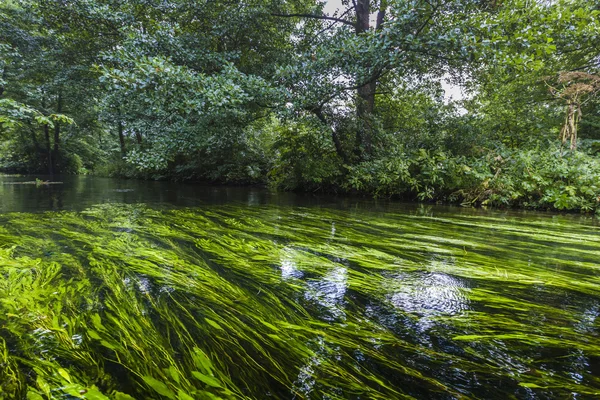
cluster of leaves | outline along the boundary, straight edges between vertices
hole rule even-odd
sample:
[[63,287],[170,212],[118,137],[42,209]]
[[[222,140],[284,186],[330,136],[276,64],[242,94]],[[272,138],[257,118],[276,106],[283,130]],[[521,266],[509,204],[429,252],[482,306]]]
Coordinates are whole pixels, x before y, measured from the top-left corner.
[[17,102],[11,99],[0,99],[0,127],[4,130],[8,131],[27,123],[35,123],[42,126],[46,125],[53,129],[55,123],[61,123],[70,124],[74,123],[74,119],[62,114],[51,114],[47,116],[44,115],[39,111],[25,104]]
[[[173,64],[170,60],[160,57],[144,58],[129,61],[128,66],[101,69],[101,78],[116,99],[126,98],[128,102],[125,123],[128,130],[143,132],[144,145],[127,153],[127,160],[141,170],[160,171],[166,169],[169,163],[179,155],[197,154],[203,151],[209,154],[230,147],[244,136],[242,129],[252,117],[247,110],[255,99],[262,96],[259,92],[269,89],[262,79],[242,73],[231,64],[225,64],[219,74],[211,75],[202,74],[185,67]],[[122,54],[122,63],[127,61],[127,54]]]

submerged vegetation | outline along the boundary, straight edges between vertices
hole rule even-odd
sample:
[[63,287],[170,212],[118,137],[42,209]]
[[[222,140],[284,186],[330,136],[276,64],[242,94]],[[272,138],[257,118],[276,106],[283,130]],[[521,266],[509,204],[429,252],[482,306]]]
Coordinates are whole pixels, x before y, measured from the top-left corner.
[[600,383],[598,227],[563,217],[542,216],[531,218],[426,211],[345,209],[228,204],[188,208],[165,208],[142,205],[106,204],[79,211],[0,214],[0,397],[10,399],[45,399],[56,398],[119,399],[358,398],[592,398],[600,396]]
[[377,0],[334,3],[311,0],[258,0],[248,3],[147,0],[7,0],[0,2],[0,171],[24,173],[61,173],[223,183],[269,184],[282,190],[344,192],[418,200],[592,212],[599,209],[598,164],[600,113],[600,9],[597,2],[586,0]]

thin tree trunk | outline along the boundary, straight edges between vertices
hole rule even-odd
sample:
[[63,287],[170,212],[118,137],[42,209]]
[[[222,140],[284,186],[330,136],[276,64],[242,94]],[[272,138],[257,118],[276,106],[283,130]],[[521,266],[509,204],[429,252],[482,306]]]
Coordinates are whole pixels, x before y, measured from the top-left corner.
[[581,116],[581,106],[578,102],[575,106],[576,110],[574,110],[573,115],[574,113],[572,120],[572,133],[571,137],[570,150],[575,151],[577,147],[577,136],[578,124],[580,120]]
[[376,30],[379,30],[383,27],[385,15],[387,11],[387,0],[381,0],[377,16],[376,23]]
[[[2,74],[2,81],[5,82],[7,77],[7,68],[6,65],[3,69]],[[5,90],[5,86],[3,85],[1,85],[0,88],[0,98],[2,97]]]
[[44,128],[44,133],[46,145],[48,171],[50,175],[53,175],[53,165],[52,152],[50,134],[49,129],[49,125],[45,123]]
[[[59,159],[60,160],[59,150],[60,144],[60,125],[57,120],[54,124],[54,144],[53,148],[54,158],[53,156],[54,162],[54,171],[60,171]],[[57,114],[60,114],[62,111],[62,93],[63,92],[59,91],[57,102]]]
[[142,144],[142,137],[141,133],[140,133],[137,131],[135,131],[135,134],[136,140],[138,144]]
[[126,153],[125,141],[123,131],[123,124],[121,120],[119,120],[118,123],[118,132],[120,145],[120,149],[121,157],[125,157]]
[[120,146],[120,151],[122,159],[124,156],[125,158],[126,152],[125,141],[123,129],[123,125],[121,112],[119,107],[119,109],[117,109],[118,127],[118,134]]
[[[50,134],[49,129],[49,125],[44,123],[43,127],[45,144],[46,149],[45,149],[47,157],[47,166],[49,174],[53,175],[54,170],[53,169],[53,162],[51,142]],[[44,89],[42,89],[42,93],[41,104],[42,108],[41,109],[44,114],[46,113],[46,93]]]

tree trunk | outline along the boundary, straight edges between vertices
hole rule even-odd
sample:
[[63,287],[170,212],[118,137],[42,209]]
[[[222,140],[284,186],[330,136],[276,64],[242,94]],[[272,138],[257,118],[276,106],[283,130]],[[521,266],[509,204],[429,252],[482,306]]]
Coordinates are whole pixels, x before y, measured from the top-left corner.
[[359,124],[359,129],[357,133],[355,144],[355,153],[359,156],[366,152],[367,153],[371,151],[372,137],[372,127],[370,119],[374,111],[375,101],[376,81],[372,81],[364,85],[357,89],[358,98],[357,111],[357,115]]
[[[6,65],[3,69],[2,74],[2,78],[1,80],[5,82],[7,77],[7,69]],[[5,90],[5,86],[3,85],[1,85],[0,88],[0,99],[3,95]]]
[[[60,143],[60,125],[57,120],[54,124],[54,135],[53,158],[54,164],[53,168],[57,173],[60,169],[59,161],[60,159],[59,151]],[[59,92],[57,100],[57,114],[60,114],[62,111],[62,92]]]
[[49,125],[45,123],[44,128],[44,133],[46,145],[48,171],[50,175],[53,175],[53,166],[52,153],[51,142],[50,138]]
[[559,137],[563,146],[565,145],[567,141],[570,141],[570,150],[576,150],[577,144],[577,132],[578,124],[581,118],[581,105],[575,102],[572,102],[567,105],[566,113],[565,122],[560,132]]
[[[372,114],[374,107],[374,91],[375,85],[371,82],[357,88],[357,101],[356,110],[358,121],[360,125],[356,133],[356,138],[354,148],[354,153],[360,160],[364,152],[369,150],[367,148],[371,136],[367,126],[367,121],[370,114]],[[369,30],[370,26],[370,0],[356,0],[355,6],[356,16],[356,26],[355,31],[357,35],[363,34]]]
[[356,15],[357,19],[356,24],[356,28],[355,30],[357,34],[360,34],[368,31],[370,27],[370,21],[369,23],[370,15],[370,0],[356,0],[355,7]]
[[[370,119],[375,109],[375,95],[377,87],[377,77],[375,74],[357,89],[357,100],[356,111],[358,120],[361,125],[358,130],[355,143],[354,153],[360,159],[365,152],[368,153],[371,151],[372,139],[372,127]],[[369,31],[370,27],[370,0],[357,0],[355,4],[356,17],[356,21],[355,33],[359,35]],[[376,20],[376,30],[381,29],[383,25],[387,6],[387,0],[381,0],[380,2]]]
[[137,131],[135,131],[135,135],[137,143],[140,144],[142,143],[142,137],[141,133],[140,133]]
[[121,157],[125,157],[126,153],[125,141],[123,131],[123,124],[121,120],[119,120],[118,123],[118,132],[120,145],[120,149]]
[[120,149],[121,157],[124,158],[126,154],[126,151],[125,142],[123,124],[121,112],[120,108],[118,108],[117,111],[118,127],[117,125],[118,130],[118,134],[120,146]]
[[[357,92],[359,99],[357,106],[357,114],[359,118],[364,116],[373,112],[374,106],[374,95],[376,86],[375,82],[369,82],[357,89]],[[357,35],[359,35],[369,31],[370,27],[370,0],[357,0],[355,5],[356,15],[356,19],[357,19],[355,31]]]

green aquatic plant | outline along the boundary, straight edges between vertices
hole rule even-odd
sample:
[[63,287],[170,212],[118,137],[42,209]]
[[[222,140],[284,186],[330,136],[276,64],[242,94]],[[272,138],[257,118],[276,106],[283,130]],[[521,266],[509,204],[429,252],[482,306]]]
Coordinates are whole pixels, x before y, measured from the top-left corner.
[[15,213],[0,215],[0,399],[48,399],[61,398],[118,399],[367,398],[486,398],[563,397],[571,393],[591,397],[600,395],[600,380],[597,373],[600,302],[597,259],[600,254],[600,238],[596,225],[579,225],[565,218],[508,218],[499,214],[426,214],[374,210],[227,205],[173,209],[108,203],[79,212]]

